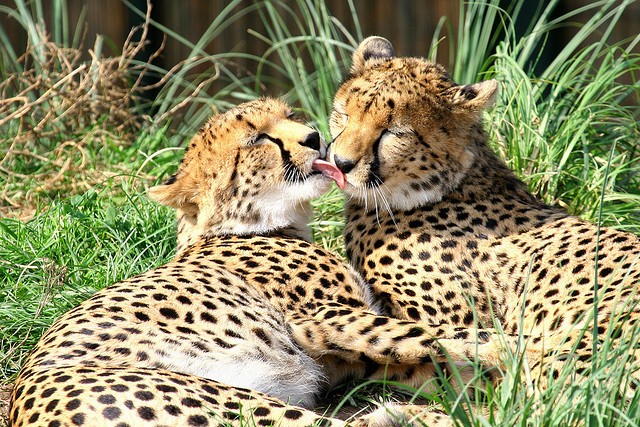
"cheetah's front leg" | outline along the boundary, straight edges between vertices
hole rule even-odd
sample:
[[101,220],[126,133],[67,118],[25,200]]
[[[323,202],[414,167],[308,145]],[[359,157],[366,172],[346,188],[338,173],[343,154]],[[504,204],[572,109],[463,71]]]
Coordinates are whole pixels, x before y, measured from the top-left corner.
[[317,358],[327,355],[332,355],[350,362],[360,362],[365,357],[379,364],[410,364],[415,365],[436,362],[446,362],[451,359],[454,363],[466,365],[472,360],[478,360],[486,367],[500,366],[505,343],[501,336],[493,329],[461,328],[439,324],[435,325],[386,317],[367,311],[355,311],[351,307],[334,305],[320,309],[313,317],[293,315],[288,318],[288,325],[295,340],[310,356]]

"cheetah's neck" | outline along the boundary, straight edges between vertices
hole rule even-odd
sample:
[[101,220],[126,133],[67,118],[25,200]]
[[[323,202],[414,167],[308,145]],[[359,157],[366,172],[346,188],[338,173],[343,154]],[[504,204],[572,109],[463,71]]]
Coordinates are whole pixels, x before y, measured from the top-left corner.
[[179,209],[177,213],[177,253],[197,242],[209,237],[235,235],[268,235],[276,234],[288,237],[300,239],[310,242],[312,238],[311,230],[308,225],[311,219],[312,210],[309,202],[300,203],[284,212],[278,200],[274,200],[260,204],[252,215],[240,215],[236,209],[229,209],[225,212],[218,211],[215,215],[207,216],[208,220],[203,220],[202,213],[197,217]]
[[543,203],[530,193],[525,183],[520,180],[506,165],[502,160],[497,157],[484,141],[476,141],[470,148],[474,155],[475,159],[474,163],[469,169],[457,187],[449,194],[444,196],[444,200],[453,198],[465,201],[484,201],[498,194],[506,196],[517,201],[521,204],[529,205],[536,208],[541,207]]

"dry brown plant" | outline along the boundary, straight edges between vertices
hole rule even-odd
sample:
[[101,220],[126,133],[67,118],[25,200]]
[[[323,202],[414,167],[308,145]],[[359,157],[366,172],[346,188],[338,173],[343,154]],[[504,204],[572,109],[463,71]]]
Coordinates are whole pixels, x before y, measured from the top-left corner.
[[[109,57],[99,56],[101,39],[97,38],[93,48],[85,52],[80,48],[62,47],[51,41],[44,26],[39,28],[41,42],[36,45],[29,42],[26,51],[19,59],[20,71],[9,75],[0,84],[0,183],[4,181],[0,195],[0,216],[28,216],[39,198],[76,194],[86,190],[107,177],[122,172],[112,165],[106,170],[88,153],[94,153],[107,144],[130,144],[145,121],[149,119],[135,108],[143,93],[152,87],[142,85],[148,64],[138,62],[134,59],[147,43],[151,7],[148,3],[146,23],[132,30],[124,43],[120,55]],[[149,63],[161,52],[164,44],[151,56]],[[37,185],[24,185],[36,181]]]

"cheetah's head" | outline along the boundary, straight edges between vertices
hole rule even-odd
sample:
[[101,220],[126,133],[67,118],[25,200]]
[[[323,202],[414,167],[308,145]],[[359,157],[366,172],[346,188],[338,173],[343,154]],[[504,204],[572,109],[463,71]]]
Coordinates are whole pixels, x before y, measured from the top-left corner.
[[392,45],[385,38],[369,37],[362,42],[354,53],[350,72],[336,93],[330,123],[333,142],[329,149],[329,158],[344,174],[346,182],[344,190],[354,199],[370,207],[410,209],[423,204],[438,201],[449,191],[457,186],[474,161],[474,153],[468,148],[473,142],[472,130],[481,123],[483,110],[492,105],[497,91],[497,82],[492,80],[470,85],[459,85],[452,81],[442,66],[421,58],[395,57]]
[[242,234],[264,234],[280,229],[293,229],[298,237],[311,238],[307,224],[311,213],[309,200],[318,196],[328,189],[331,181],[318,171],[326,152],[326,145],[317,132],[294,119],[290,109],[284,102],[274,99],[260,99],[237,106],[223,114],[216,115],[194,136],[186,150],[178,172],[164,184],[153,187],[149,192],[151,199],[178,209],[178,246],[182,247],[207,235]]

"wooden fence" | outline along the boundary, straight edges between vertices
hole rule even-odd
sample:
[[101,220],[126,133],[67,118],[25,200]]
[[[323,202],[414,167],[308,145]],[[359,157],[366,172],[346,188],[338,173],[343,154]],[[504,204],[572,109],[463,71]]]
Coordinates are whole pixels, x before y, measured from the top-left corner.
[[[427,56],[434,32],[440,19],[445,16],[450,18],[452,32],[447,36],[455,38],[458,28],[459,0],[353,0],[364,36],[374,34],[386,37],[393,42],[399,55]],[[117,48],[121,46],[132,27],[141,23],[141,18],[135,14],[121,0],[67,0],[70,22],[73,27],[85,9],[86,43],[91,44],[97,34],[102,34],[112,41],[112,45]],[[152,18],[193,42],[197,41],[205,30],[227,4],[227,0],[152,0]],[[229,51],[241,51],[260,55],[266,47],[246,30],[252,29],[258,32],[264,32],[263,24],[257,14],[253,13],[242,17],[231,24],[206,50],[212,54]],[[636,1],[629,9],[613,32],[611,40],[620,40],[640,33],[640,1]],[[167,69],[187,56],[189,49],[174,40],[168,40],[162,56],[156,60],[157,65]],[[27,35],[15,21],[0,12],[0,25],[9,34],[16,51],[21,52],[26,44]],[[332,14],[351,31],[355,30],[348,1],[344,0],[324,0]],[[554,32],[548,44],[551,48],[563,46],[576,30],[568,27]],[[556,14],[561,14],[588,4],[591,0],[561,0]],[[448,56],[448,41],[440,45],[438,59],[446,64]],[[152,42],[157,46],[162,38],[161,33],[153,33]],[[145,9],[145,0],[129,0],[136,6]],[[13,7],[13,0],[0,0],[0,5]],[[253,0],[245,0],[238,9],[253,4]],[[530,0],[529,5],[535,8],[538,2]],[[47,0],[42,0],[43,5],[52,4]],[[586,18],[578,16],[575,21]]]

